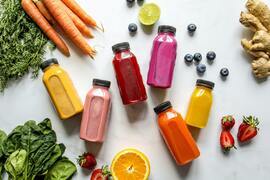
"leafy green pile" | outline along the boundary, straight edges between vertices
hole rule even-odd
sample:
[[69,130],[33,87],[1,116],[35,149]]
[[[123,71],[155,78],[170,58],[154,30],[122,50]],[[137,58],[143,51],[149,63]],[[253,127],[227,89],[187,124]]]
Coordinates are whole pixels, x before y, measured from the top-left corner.
[[44,47],[48,40],[41,31],[36,25],[26,14],[22,8],[20,4],[21,0],[0,0],[0,91],[2,92],[6,87],[9,81],[20,78],[30,71],[34,72],[33,73],[33,77],[36,77],[38,74],[39,66],[42,61],[45,52]]
[[8,136],[2,131],[0,129],[0,179],[2,179],[1,175],[3,174],[4,170],[8,173],[9,179],[16,180],[32,180],[36,179],[53,180],[65,180],[70,179],[77,169],[75,165],[67,158],[62,156],[65,150],[65,146],[62,144],[57,144],[56,141],[57,141],[55,132],[52,128],[50,119],[46,119],[37,125],[35,121],[31,120],[22,125],[17,126]]

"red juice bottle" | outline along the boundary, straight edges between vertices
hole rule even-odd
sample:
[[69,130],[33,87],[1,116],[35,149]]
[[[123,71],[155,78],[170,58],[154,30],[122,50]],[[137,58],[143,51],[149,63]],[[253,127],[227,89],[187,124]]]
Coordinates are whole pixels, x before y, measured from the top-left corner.
[[147,96],[144,84],[143,85],[143,80],[140,71],[140,69],[135,56],[131,51],[130,53],[130,47],[128,42],[123,42],[112,46],[112,49],[115,55],[113,60],[113,64],[117,81],[119,89],[123,104],[126,105],[139,102],[141,101],[145,101],[147,98]]

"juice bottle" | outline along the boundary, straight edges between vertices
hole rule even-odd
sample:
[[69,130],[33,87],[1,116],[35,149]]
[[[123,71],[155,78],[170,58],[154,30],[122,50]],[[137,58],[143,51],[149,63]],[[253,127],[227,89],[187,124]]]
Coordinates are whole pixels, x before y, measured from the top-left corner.
[[80,138],[91,142],[102,142],[104,141],[105,133],[107,126],[108,122],[108,118],[111,105],[111,95],[109,91],[110,83],[110,81],[103,80],[97,79],[93,79],[93,87],[88,93],[86,97],[81,125],[80,132]]
[[41,65],[41,69],[42,69],[44,73],[43,76],[43,82],[58,113],[61,119],[67,119],[83,111],[83,107],[82,103],[70,78],[66,71],[60,67],[57,60],[53,58],[43,62]]
[[200,79],[198,79],[196,83],[196,86],[191,97],[186,117],[186,123],[191,126],[193,126],[199,128],[204,128],[207,124],[211,107],[212,105],[212,98],[213,100],[212,93],[212,88],[213,90],[215,84],[212,82]]
[[178,165],[182,165],[186,164],[199,157],[200,153],[198,148],[192,136],[187,127],[185,122],[182,118],[180,114],[174,110],[173,109],[171,103],[167,101],[163,103],[154,108],[154,110],[158,116],[158,122],[160,131],[171,153],[175,160]]
[[131,51],[130,53],[130,48],[129,43],[125,42],[112,46],[112,49],[115,55],[113,60],[113,64],[117,81],[119,89],[123,104],[127,105],[128,104],[136,103],[142,101],[146,101],[147,97],[146,91],[144,86],[142,77],[140,71],[140,69],[135,56]]
[[167,88],[171,87],[172,82],[175,63],[176,59],[177,49],[177,42],[175,38],[176,28],[170,26],[163,25],[158,27],[158,34],[154,40],[152,50],[151,60],[150,62],[148,74],[147,84],[154,87],[163,88]]

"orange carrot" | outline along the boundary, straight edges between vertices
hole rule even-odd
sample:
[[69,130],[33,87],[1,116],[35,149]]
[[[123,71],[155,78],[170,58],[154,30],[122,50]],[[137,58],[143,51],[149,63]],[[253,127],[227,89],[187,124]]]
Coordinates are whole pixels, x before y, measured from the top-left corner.
[[59,0],[43,0],[44,3],[47,8],[54,18],[59,24],[62,28],[66,34],[76,46],[84,52],[84,53],[89,55],[93,58],[96,52],[86,41],[80,32],[76,27],[69,16],[67,15],[65,11],[61,9],[59,4]]
[[68,7],[86,24],[93,27],[100,28],[97,25],[96,21],[81,8],[78,3],[74,0],[62,0],[65,4]]
[[43,3],[42,0],[33,0],[35,3],[37,7],[41,13],[47,20],[50,24],[54,25],[55,23],[55,22],[51,15],[46,8]]
[[57,33],[43,16],[35,5],[33,1],[31,0],[22,0],[21,3],[22,6],[24,10],[30,17],[41,29],[46,35],[56,46],[61,52],[67,56],[71,55],[70,54],[69,50],[65,43],[60,37]]
[[88,37],[92,38],[94,37],[91,31],[78,16],[71,11],[62,1],[59,1],[59,4],[62,9],[63,10],[64,10],[71,19],[72,20],[74,24],[82,34]]

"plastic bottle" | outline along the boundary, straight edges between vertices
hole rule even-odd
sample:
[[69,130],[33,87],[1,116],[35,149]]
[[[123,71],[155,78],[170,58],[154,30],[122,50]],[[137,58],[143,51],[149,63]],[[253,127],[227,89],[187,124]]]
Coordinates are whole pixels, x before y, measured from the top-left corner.
[[113,60],[113,64],[117,81],[119,89],[123,104],[127,105],[129,104],[136,103],[141,101],[145,101],[147,98],[147,96],[144,84],[143,85],[143,80],[140,71],[140,69],[135,56],[131,51],[130,53],[130,48],[129,43],[125,42],[112,46],[112,49],[115,55]]
[[53,58],[45,61],[41,64],[41,68],[44,73],[43,76],[43,82],[58,113],[61,119],[67,119],[83,111],[83,106],[81,101],[73,84],[69,76],[64,69],[61,68],[58,63],[57,59]]
[[186,164],[199,157],[200,153],[198,148],[192,136],[187,127],[185,122],[180,114],[174,110],[173,109],[171,103],[167,101],[163,103],[154,108],[154,110],[158,116],[158,123],[160,131],[171,153],[175,160],[178,165],[182,165]]
[[159,26],[158,30],[158,34],[154,40],[153,43],[151,58],[148,74],[147,84],[154,87],[163,88],[167,88],[171,87],[173,76],[175,63],[176,59],[177,49],[177,42],[175,38],[176,28],[175,28],[171,26],[167,26],[163,25],[164,26]]
[[103,142],[105,137],[105,132],[107,128],[108,120],[111,104],[111,95],[109,91],[110,83],[110,81],[103,80],[97,79],[93,79],[93,87],[88,93],[85,100],[83,115],[81,125],[80,134],[80,138],[87,141],[94,142]]
[[196,83],[196,87],[191,97],[186,117],[186,123],[191,126],[193,126],[199,128],[204,128],[207,124],[212,104],[213,98],[212,93],[212,89],[213,89],[215,84],[212,82],[200,79],[198,79]]

